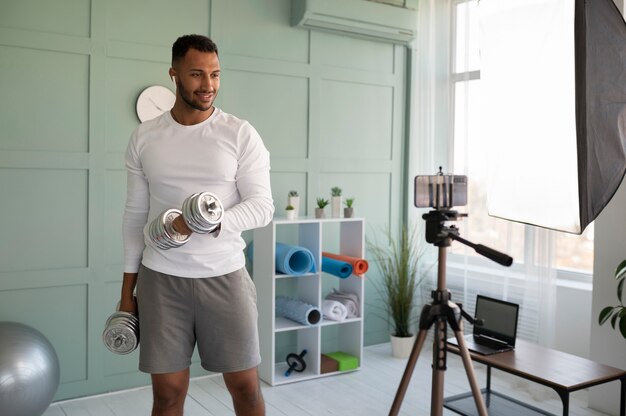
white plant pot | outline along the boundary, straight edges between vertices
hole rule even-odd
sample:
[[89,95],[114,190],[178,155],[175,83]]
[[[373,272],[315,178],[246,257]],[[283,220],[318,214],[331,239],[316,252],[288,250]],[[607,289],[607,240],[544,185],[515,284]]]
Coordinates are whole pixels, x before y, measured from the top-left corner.
[[294,207],[295,218],[296,218],[300,215],[299,214],[300,196],[288,196],[288,200],[287,205],[290,205]]
[[315,208],[315,218],[325,218],[325,213],[324,208]]
[[340,217],[341,215],[342,200],[342,196],[332,196],[331,199],[331,213],[332,217]]
[[287,219],[289,220],[293,220],[297,218],[296,214],[296,210],[295,209],[293,210],[286,210],[285,213]]
[[397,358],[407,358],[409,357],[415,342],[416,334],[411,337],[398,337],[391,335],[391,341],[392,355]]

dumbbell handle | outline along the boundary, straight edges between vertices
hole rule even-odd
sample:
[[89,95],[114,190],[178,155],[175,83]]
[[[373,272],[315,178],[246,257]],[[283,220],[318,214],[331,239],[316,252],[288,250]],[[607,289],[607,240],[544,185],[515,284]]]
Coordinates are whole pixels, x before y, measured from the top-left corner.
[[[186,236],[191,235],[193,232],[187,225],[182,215],[180,215],[172,221],[172,226],[175,231]],[[212,235],[215,232],[211,232]],[[218,226],[218,228],[222,228],[220,227]]]
[[187,236],[192,234],[193,232],[187,225],[182,215],[180,215],[172,221],[172,226],[176,232]]

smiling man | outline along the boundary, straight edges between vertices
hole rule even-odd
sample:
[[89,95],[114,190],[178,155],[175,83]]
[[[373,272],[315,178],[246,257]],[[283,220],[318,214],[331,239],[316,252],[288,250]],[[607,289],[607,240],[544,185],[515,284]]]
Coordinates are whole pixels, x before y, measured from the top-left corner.
[[[269,154],[256,130],[247,122],[214,107],[214,101],[219,91],[221,70],[216,46],[207,36],[187,35],[177,39],[172,48],[172,66],[168,73],[176,85],[176,100],[172,110],[143,123],[133,132],[126,152],[127,194],[123,225],[125,263],[120,306],[121,311],[138,313],[141,333],[139,370],[151,374],[153,390],[153,416],[182,415],[189,382],[191,357],[197,344],[202,366],[208,371],[221,373],[232,397],[236,415],[265,415],[257,370],[260,359],[257,324],[256,289],[245,268],[244,246],[240,232],[269,224],[274,210],[270,187]],[[215,194],[222,202],[224,213],[218,234],[193,234],[180,216],[173,224],[175,230],[191,237],[183,246],[168,250],[159,249],[149,236],[149,223],[167,209],[181,208],[184,200],[193,194],[207,191]]]

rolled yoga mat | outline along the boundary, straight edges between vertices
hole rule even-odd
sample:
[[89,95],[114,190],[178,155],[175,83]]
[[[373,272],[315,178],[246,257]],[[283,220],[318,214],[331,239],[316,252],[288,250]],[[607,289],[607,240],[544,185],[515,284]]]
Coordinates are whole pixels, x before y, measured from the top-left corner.
[[304,325],[310,326],[315,325],[321,321],[321,313],[319,309],[312,305],[297,299],[295,299],[283,296],[276,296],[276,305],[275,309],[277,315],[287,318]]
[[335,254],[327,252],[322,252],[322,256],[327,257],[346,262],[351,264],[353,268],[353,273],[359,276],[361,276],[367,272],[369,266],[367,260],[360,258],[342,255]]
[[[276,271],[284,274],[295,275],[300,275],[308,273],[315,273],[317,270],[314,257],[311,251],[306,248],[299,246],[286,244],[277,242],[275,249],[275,265]],[[253,261],[253,243],[250,243],[247,250],[248,257],[251,262]]]
[[276,262],[276,270],[285,274],[298,275],[314,272],[316,271],[314,256],[311,251],[303,247],[280,243],[276,243],[276,250],[275,254]]
[[323,256],[322,259],[322,271],[327,273],[332,274],[341,278],[346,278],[350,276],[353,272],[353,268],[351,264],[346,262]]

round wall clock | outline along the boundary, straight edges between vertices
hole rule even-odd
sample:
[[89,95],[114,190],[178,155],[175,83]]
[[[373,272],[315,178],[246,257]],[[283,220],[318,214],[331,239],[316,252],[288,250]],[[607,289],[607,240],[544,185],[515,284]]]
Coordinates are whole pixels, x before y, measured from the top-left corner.
[[169,88],[159,85],[155,85],[146,88],[140,93],[137,99],[136,108],[137,115],[140,121],[143,122],[154,118],[169,110],[173,107],[175,100],[175,95]]

